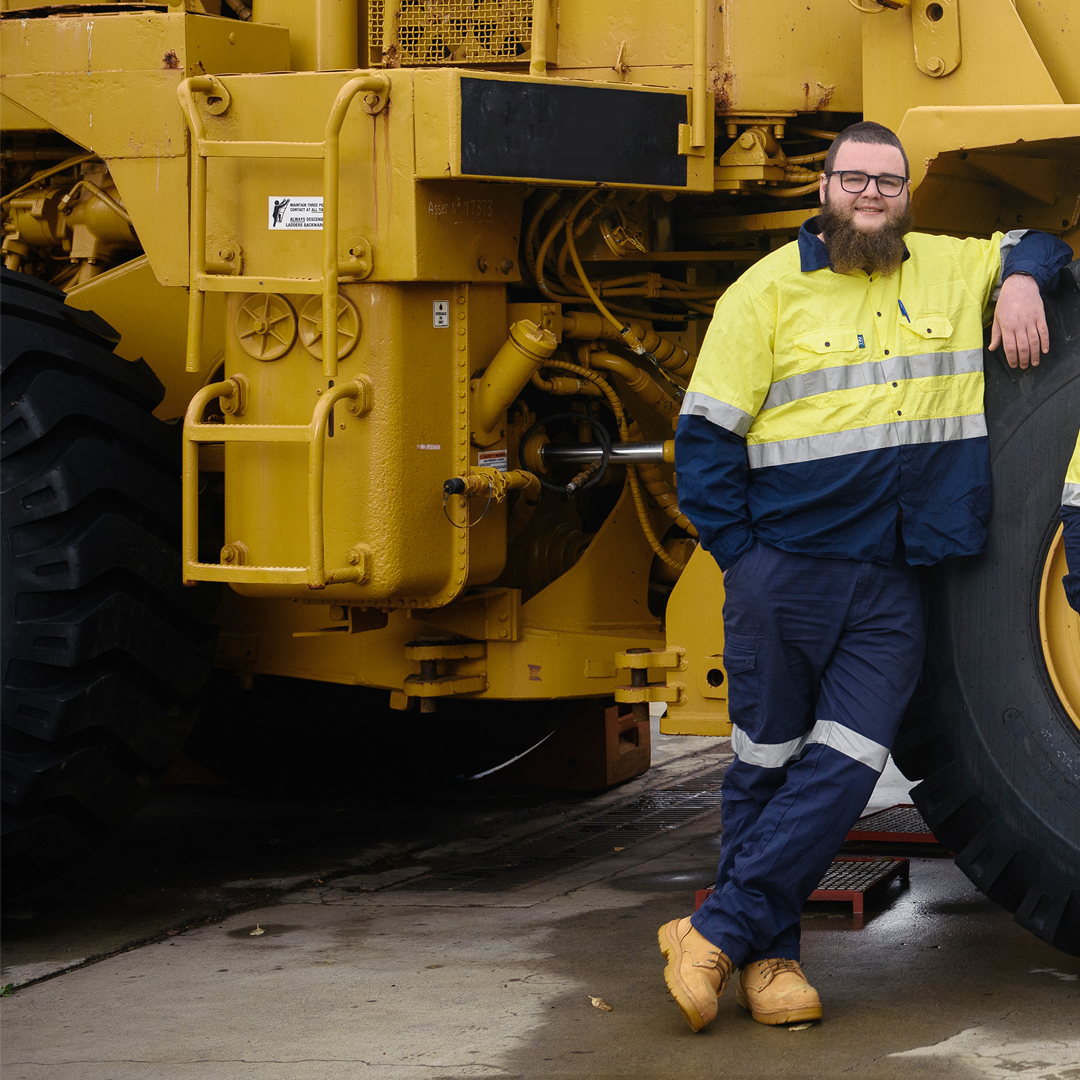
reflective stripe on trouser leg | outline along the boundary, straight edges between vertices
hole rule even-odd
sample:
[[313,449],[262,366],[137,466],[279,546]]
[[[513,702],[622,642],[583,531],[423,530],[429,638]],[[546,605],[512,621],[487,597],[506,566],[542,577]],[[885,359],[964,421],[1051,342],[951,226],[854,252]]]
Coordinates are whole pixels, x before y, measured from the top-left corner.
[[734,649],[724,649],[737,758],[725,775],[722,806],[723,839],[715,893],[694,916],[695,927],[739,964],[776,955],[798,959],[799,912],[871,793],[920,670],[924,637],[918,582],[910,569],[792,555],[759,545],[735,565],[734,580],[726,580],[725,625],[733,628]]

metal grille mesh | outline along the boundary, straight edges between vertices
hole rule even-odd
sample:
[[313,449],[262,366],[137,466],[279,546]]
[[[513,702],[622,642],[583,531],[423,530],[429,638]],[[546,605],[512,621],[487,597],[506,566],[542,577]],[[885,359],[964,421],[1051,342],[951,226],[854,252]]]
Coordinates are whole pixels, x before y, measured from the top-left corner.
[[[509,63],[529,60],[532,28],[532,0],[402,0],[400,10],[399,62],[402,66]],[[370,63],[381,64],[384,18],[384,0],[371,0],[369,8],[369,31]]]
[[926,835],[933,839],[928,828],[916,808],[908,805],[898,805],[866,816],[858,820],[851,828],[850,833],[864,832]]
[[662,830],[675,829],[711,811],[718,812],[723,768],[708,770],[669,788],[650,791],[631,801],[565,824],[551,831],[515,842],[468,859],[468,864],[441,868],[413,879],[396,888],[409,891],[446,890],[477,891],[503,890],[536,882],[569,867],[611,854],[616,847],[624,848],[656,836]]
[[832,863],[817,887],[817,891],[843,891],[864,892],[879,881],[889,878],[897,869],[897,861],[892,858],[882,860],[854,861],[837,860]]

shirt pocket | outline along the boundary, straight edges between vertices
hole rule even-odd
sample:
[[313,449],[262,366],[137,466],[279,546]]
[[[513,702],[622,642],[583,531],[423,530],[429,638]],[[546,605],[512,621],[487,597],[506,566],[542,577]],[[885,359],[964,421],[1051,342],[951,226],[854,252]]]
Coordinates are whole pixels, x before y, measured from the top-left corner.
[[796,354],[804,359],[819,358],[820,366],[828,366],[828,357],[833,356],[840,358],[866,352],[865,336],[852,327],[826,327],[799,335],[792,340]]
[[909,358],[911,373],[915,387],[920,393],[932,395],[938,398],[953,391],[952,385],[936,377],[954,375],[952,353],[946,350],[953,333],[953,327],[949,318],[942,314],[911,315],[911,321],[902,320],[900,324],[902,331],[901,349]]
[[779,387],[774,384],[776,404],[784,404],[797,401],[816,409],[843,416],[851,403],[850,395],[837,396],[834,392],[861,389],[870,383],[881,380],[875,371],[865,365],[872,358],[865,334],[852,327],[826,327],[796,336],[793,340],[794,366],[798,372],[783,380]]

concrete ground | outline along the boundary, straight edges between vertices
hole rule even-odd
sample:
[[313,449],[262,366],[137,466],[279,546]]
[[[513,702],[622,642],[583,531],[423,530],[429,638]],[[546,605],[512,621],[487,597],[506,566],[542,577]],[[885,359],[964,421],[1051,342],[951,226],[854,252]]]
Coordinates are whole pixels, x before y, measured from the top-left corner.
[[[803,962],[826,1007],[822,1024],[773,1028],[758,1025],[725,993],[717,1021],[701,1034],[691,1033],[665,989],[655,931],[662,922],[691,911],[694,893],[715,871],[720,810],[708,790],[731,757],[727,742],[654,736],[654,767],[646,776],[600,796],[416,795],[389,806],[326,800],[285,807],[226,792],[169,790],[104,852],[94,872],[78,872],[32,896],[5,925],[4,980],[19,987],[0,1002],[3,1080],[316,1080],[374,1076],[405,1080],[477,1077],[655,1078],[715,1076],[805,1080],[835,1077],[1080,1080],[1080,963],[1037,941],[976,891],[948,859],[922,852],[912,860],[910,887],[894,882],[861,920],[840,904],[809,905],[803,919]],[[870,809],[904,801],[908,783],[889,766]]]

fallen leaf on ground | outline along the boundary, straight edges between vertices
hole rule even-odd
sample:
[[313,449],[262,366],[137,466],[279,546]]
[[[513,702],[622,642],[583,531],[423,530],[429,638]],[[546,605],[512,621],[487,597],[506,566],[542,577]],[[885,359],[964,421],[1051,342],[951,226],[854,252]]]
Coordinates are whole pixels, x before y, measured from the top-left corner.
[[814,1025],[810,1022],[800,1023],[801,1024],[790,1025],[788,1029],[790,1031],[799,1031],[811,1028]]
[[258,936],[264,934],[265,930],[261,928],[261,927],[258,923],[255,929],[251,931],[249,936]]
[[593,1007],[603,1011],[613,1011],[613,1007],[608,1004],[600,998],[595,996],[590,996],[590,1000]]

